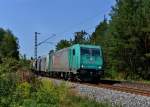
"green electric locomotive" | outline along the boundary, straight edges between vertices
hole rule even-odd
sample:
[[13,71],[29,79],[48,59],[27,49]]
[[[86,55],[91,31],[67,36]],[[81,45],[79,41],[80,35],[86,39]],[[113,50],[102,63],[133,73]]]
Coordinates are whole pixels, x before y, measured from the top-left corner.
[[68,79],[69,78],[75,79],[83,81],[98,81],[103,74],[104,72],[104,62],[103,57],[102,50],[100,46],[88,45],[83,45],[77,44],[70,47],[62,49],[56,52],[51,52],[46,56],[48,57],[43,57],[39,59],[38,60],[37,66],[38,66],[37,70],[43,73],[48,74],[55,77]]

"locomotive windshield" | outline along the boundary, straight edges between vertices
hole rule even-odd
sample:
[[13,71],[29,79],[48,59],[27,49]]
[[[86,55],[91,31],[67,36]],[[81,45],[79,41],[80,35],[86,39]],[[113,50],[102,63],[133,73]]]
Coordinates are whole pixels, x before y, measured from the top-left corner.
[[81,55],[85,55],[96,56],[100,56],[100,49],[96,48],[85,48],[81,47]]

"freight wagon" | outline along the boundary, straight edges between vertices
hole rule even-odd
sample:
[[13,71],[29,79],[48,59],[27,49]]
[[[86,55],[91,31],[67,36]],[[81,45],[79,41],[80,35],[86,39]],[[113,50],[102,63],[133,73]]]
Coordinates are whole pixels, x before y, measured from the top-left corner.
[[39,58],[37,61],[37,66],[36,70],[40,72],[41,73],[47,74],[54,77],[69,79],[69,78],[81,80],[86,81],[97,81],[104,72],[104,62],[103,57],[102,50],[100,46],[88,45],[83,45],[77,44],[70,47],[63,49],[60,50],[56,52],[51,52],[45,57]]

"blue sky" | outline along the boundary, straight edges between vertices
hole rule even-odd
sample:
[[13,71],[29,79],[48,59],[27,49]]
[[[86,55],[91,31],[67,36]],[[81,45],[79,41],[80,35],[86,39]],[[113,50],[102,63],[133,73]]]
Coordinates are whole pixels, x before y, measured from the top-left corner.
[[34,55],[34,32],[36,31],[41,33],[38,37],[39,42],[47,38],[53,34],[56,34],[56,36],[50,39],[49,42],[53,42],[53,44],[44,44],[38,47],[38,55],[43,55],[48,54],[49,50],[54,49],[57,42],[62,39],[68,39],[68,40],[73,37],[73,33],[77,31],[84,30],[90,33],[94,31],[96,25],[98,25],[100,21],[102,21],[105,14],[107,18],[108,17],[111,10],[111,7],[115,4],[115,0],[0,0],[0,27],[12,30],[13,34],[17,36],[19,40],[21,54],[25,54],[29,57],[30,57]]

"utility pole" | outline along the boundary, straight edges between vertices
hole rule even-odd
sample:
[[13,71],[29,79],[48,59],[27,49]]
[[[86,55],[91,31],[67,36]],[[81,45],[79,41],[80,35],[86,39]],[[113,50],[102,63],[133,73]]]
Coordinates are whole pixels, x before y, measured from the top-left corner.
[[48,43],[52,44],[52,42],[47,42],[48,40],[57,35],[53,34],[51,34],[53,35],[44,40],[38,43],[37,35],[42,33],[35,32],[35,43],[34,54],[35,64],[35,68],[37,68],[37,52],[38,46],[39,46],[44,43]]
[[35,52],[34,50],[35,59],[36,63],[35,66],[37,69],[37,35],[41,33],[35,32]]

